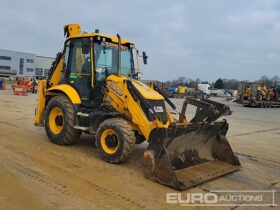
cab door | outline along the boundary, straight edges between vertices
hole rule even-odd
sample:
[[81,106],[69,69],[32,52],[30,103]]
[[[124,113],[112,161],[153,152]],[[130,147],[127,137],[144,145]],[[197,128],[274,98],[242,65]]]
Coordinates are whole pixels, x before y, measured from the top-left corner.
[[69,52],[67,66],[67,74],[68,83],[76,89],[80,96],[83,104],[91,101],[92,95],[92,66],[91,43],[90,38],[85,37],[87,38],[81,38],[71,39],[69,43]]

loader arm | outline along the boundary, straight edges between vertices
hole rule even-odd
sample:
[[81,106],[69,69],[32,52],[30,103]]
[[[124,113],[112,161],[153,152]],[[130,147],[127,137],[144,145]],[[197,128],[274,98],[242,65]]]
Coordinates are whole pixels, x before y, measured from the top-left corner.
[[[124,76],[111,75],[107,77],[106,84],[107,90],[104,99],[104,105],[111,106],[115,108],[119,112],[127,116],[131,119],[134,128],[148,140],[150,136],[151,131],[155,128],[161,127],[167,129],[172,121],[171,115],[167,115],[168,120],[164,123],[158,113],[154,110],[154,106],[150,105],[150,101],[158,101],[162,102],[162,109],[165,110],[164,104],[163,97],[155,91],[151,89],[146,85],[137,83],[132,79]],[[150,112],[152,120],[149,120],[146,113],[142,110],[146,108],[148,112]],[[150,91],[148,100],[143,93],[146,90]]]

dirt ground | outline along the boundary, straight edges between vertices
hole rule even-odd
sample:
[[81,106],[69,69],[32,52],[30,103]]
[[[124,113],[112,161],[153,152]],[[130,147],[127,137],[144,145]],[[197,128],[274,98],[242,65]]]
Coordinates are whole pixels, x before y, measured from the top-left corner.
[[[58,146],[50,143],[46,136],[44,128],[33,126],[34,111],[36,103],[36,95],[32,94],[25,96],[14,96],[11,90],[0,91],[0,209],[140,209],[199,209],[203,207],[183,207],[178,204],[166,204],[166,193],[178,192],[145,179],[143,175],[139,161],[146,145],[137,145],[133,154],[127,163],[119,165],[113,165],[102,161],[93,143],[93,137],[84,134],[74,146]],[[242,167],[239,171],[211,181],[185,191],[194,193],[201,192],[205,193],[214,190],[280,190],[280,109],[262,109],[246,108],[232,102],[224,102],[229,104],[234,113],[230,116],[225,117],[231,125],[227,136],[234,151],[238,154]],[[237,205],[233,207],[208,207],[212,209],[227,209],[231,208],[242,209],[277,209],[269,207],[244,207]],[[275,201],[279,206],[280,198],[279,193],[275,193]],[[181,104],[182,100],[174,100],[177,105]]]

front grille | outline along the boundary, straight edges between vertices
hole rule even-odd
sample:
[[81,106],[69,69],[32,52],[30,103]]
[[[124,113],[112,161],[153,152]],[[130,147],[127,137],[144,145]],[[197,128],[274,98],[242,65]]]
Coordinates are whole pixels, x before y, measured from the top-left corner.
[[[147,100],[148,102],[153,108],[164,124],[166,123],[168,119],[165,104],[163,100]],[[148,107],[145,107],[141,102],[141,107],[147,117],[149,121],[151,121],[153,120],[153,116],[151,112],[150,112]]]

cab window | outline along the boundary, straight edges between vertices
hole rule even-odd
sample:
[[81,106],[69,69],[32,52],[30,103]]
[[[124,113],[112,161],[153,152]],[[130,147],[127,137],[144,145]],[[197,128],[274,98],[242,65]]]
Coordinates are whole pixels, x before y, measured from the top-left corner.
[[[82,39],[72,39],[70,43],[70,49],[68,67],[68,71],[71,73],[86,74],[90,74],[91,72],[91,67],[90,52],[86,53],[87,54],[83,53],[82,48]],[[84,38],[87,39],[89,38]]]

